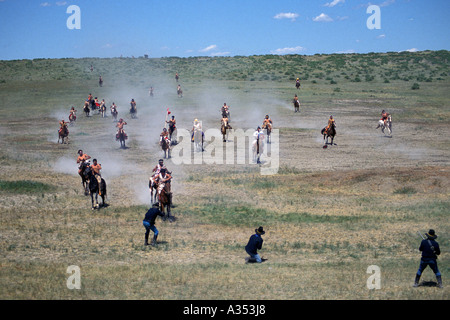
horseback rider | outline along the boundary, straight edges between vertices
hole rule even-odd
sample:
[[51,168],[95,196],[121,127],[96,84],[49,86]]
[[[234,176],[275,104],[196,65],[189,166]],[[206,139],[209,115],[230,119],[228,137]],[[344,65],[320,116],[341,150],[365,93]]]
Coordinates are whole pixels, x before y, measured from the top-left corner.
[[330,115],[330,117],[328,121],[328,125],[326,127],[324,132],[325,134],[329,132],[327,131],[333,126],[335,127],[336,126],[335,121],[332,115]]
[[382,110],[381,115],[381,119],[379,120],[383,120],[385,126],[387,125],[387,121],[390,115],[389,113],[388,113],[384,110]]
[[[83,165],[87,160],[91,158],[88,154],[83,153],[83,150],[79,149],[81,150],[78,150],[77,164],[79,164],[79,168],[78,173],[81,174],[81,169]],[[89,167],[89,164],[88,165]]]
[[268,127],[271,129],[273,124],[272,120],[270,119],[269,115],[266,115],[264,121],[263,119],[263,124],[262,126],[263,128]]
[[232,128],[229,124],[229,120],[227,116],[224,113],[222,116],[221,124],[227,129],[232,129]]
[[173,116],[171,117],[173,118],[168,121],[167,122],[170,128],[172,128],[173,132],[176,128],[176,123],[175,116]]
[[202,126],[198,119],[195,119],[194,122],[192,130],[192,134],[191,137],[193,142],[194,140],[194,135],[196,131],[200,131],[201,133],[202,129]]
[[73,122],[74,121],[76,120],[76,115],[77,109],[76,111],[74,106],[72,106],[70,110],[69,117],[69,121],[71,118]]
[[165,191],[168,196],[169,200],[169,204],[171,207],[172,201],[171,183],[172,176],[167,172],[168,170],[164,167],[162,167],[159,174],[157,178],[158,186],[158,195],[161,195],[162,190],[166,190]]
[[300,86],[300,81],[298,77],[296,80],[296,86],[298,90]]
[[169,134],[167,129],[165,128],[163,128],[163,130],[160,135],[160,143],[162,144],[164,140],[164,139],[168,138],[167,139],[169,138]]
[[111,114],[118,114],[117,106],[116,106],[114,102],[113,102],[111,106],[110,105]]
[[126,139],[127,136],[123,128],[125,124],[126,126],[127,124],[127,122],[126,122],[121,118],[117,124],[116,125],[117,129],[118,127],[117,138],[122,132],[124,135]]
[[261,132],[261,127],[258,126],[255,132],[254,132],[253,136],[255,140],[255,142],[261,138],[259,137],[263,135],[263,132]]
[[59,123],[60,124],[60,128],[58,132],[58,133],[62,133],[62,132],[66,131],[68,135],[69,131],[67,126],[68,124],[69,123],[64,121],[66,120],[62,119]]
[[179,78],[179,74],[177,73],[176,72],[175,78],[178,83]]
[[294,106],[295,108],[295,112],[297,112],[297,108],[299,108],[300,104],[297,94],[295,94],[293,101]]
[[130,103],[130,111],[131,113],[135,113],[137,111],[136,104],[135,100],[133,98]]
[[221,108],[221,112],[223,116],[224,115],[228,116],[229,114],[229,107],[225,102],[224,104]]
[[149,96],[153,97],[154,93],[153,95],[154,89],[153,87],[150,87],[149,92]]
[[[91,165],[91,169],[94,175],[94,176],[97,180],[100,186],[101,181],[101,177],[100,170],[102,169],[101,164],[99,164],[97,163],[97,159],[93,159],[93,164]],[[101,195],[101,188],[99,188],[99,195]]]

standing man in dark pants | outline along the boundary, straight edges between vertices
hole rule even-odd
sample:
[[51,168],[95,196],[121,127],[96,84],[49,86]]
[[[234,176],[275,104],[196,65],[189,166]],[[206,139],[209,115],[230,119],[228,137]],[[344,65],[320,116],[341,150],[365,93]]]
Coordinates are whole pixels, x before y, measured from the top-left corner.
[[159,232],[155,226],[155,221],[158,215],[159,216],[164,217],[164,215],[159,209],[158,204],[153,204],[153,205],[147,212],[143,221],[143,224],[146,230],[145,237],[145,245],[149,245],[148,241],[150,230],[154,232],[154,234],[152,244],[154,247],[156,244],[156,242]]
[[422,240],[419,250],[422,251],[422,255],[420,265],[416,275],[414,287],[418,287],[420,278],[424,270],[428,265],[432,269],[436,276],[438,287],[443,288],[442,283],[441,274],[438,268],[437,263],[437,256],[440,255],[440,251],[439,244],[435,240],[437,237],[434,230],[430,229],[426,235],[427,239]]
[[261,226],[257,229],[254,229],[256,233],[251,236],[245,248],[246,252],[251,256],[247,260],[248,263],[260,263],[266,260],[267,259],[261,259],[261,258],[257,252],[258,250],[262,248],[263,240],[261,236],[265,234],[265,232]]

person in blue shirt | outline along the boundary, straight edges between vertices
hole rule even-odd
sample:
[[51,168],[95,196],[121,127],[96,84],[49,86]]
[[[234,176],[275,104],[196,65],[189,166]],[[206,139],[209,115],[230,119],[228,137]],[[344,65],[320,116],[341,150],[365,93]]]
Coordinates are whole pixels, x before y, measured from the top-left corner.
[[263,260],[258,253],[258,252],[262,247],[263,241],[262,237],[265,233],[262,226],[261,226],[257,229],[255,229],[255,234],[252,235],[249,240],[248,243],[245,248],[246,252],[251,256],[247,260],[248,263],[259,263],[263,262]]
[[143,224],[146,230],[145,235],[145,245],[149,245],[148,240],[150,231],[153,231],[154,233],[152,244],[154,246],[156,245],[156,241],[159,233],[158,229],[155,226],[155,221],[158,215],[159,216],[164,217],[164,214],[160,211],[157,203],[156,203],[148,210],[143,221]]
[[422,253],[419,269],[418,270],[415,279],[414,287],[418,287],[420,278],[425,268],[428,266],[432,269],[436,276],[438,287],[443,288],[442,283],[441,274],[438,268],[437,261],[437,256],[440,255],[440,251],[439,244],[435,240],[437,237],[434,230],[430,229],[426,235],[427,239],[422,240],[419,249]]

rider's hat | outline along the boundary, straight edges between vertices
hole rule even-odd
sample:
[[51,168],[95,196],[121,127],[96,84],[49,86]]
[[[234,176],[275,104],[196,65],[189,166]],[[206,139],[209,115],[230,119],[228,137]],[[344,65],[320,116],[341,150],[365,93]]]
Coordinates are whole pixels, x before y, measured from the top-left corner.
[[262,128],[259,126],[258,125],[257,130]]
[[264,235],[265,233],[265,231],[264,231],[262,226],[261,226],[257,229],[255,229],[255,232],[260,235]]
[[198,122],[198,119],[195,119],[194,122]]
[[426,232],[427,237],[431,239],[436,239],[437,237],[437,235],[436,235],[434,230],[432,229],[431,228],[428,232],[427,234]]
[[159,159],[159,162],[163,162],[164,160],[163,159]]

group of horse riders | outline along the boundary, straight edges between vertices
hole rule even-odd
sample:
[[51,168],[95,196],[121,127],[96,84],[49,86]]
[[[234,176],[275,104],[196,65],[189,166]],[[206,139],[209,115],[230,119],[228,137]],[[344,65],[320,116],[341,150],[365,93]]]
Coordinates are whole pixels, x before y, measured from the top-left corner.
[[[82,149],[78,150],[78,156],[76,161],[78,165],[78,172],[79,176],[85,174],[81,171],[86,169],[84,168],[90,168],[94,176],[97,180],[100,185],[101,182],[101,175],[100,170],[102,170],[102,166],[97,161],[97,159],[93,159],[93,163],[91,165],[88,160],[92,157],[85,153],[84,153]],[[99,191],[99,195],[101,195],[101,188]]]

